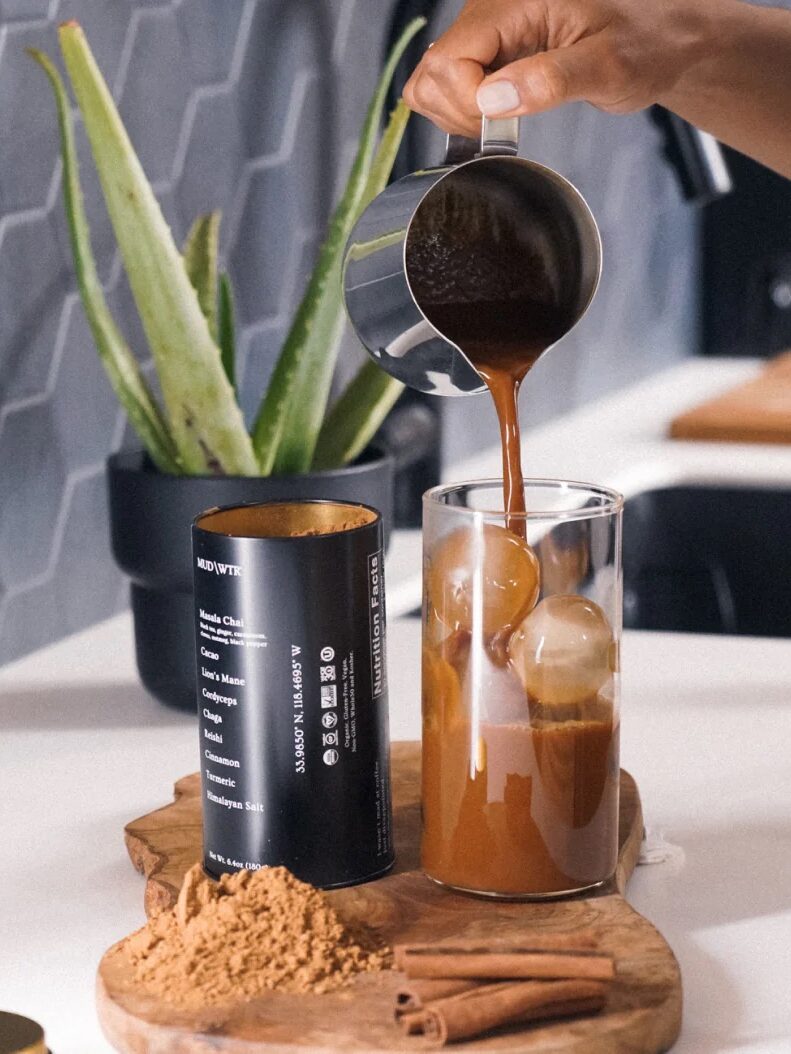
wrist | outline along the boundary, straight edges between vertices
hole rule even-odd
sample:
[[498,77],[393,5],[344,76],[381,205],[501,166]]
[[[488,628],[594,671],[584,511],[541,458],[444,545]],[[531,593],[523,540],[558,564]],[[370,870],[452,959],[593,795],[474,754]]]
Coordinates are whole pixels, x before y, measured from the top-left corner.
[[748,47],[756,7],[739,0],[693,0],[692,9],[683,21],[682,34],[684,42],[679,51],[679,60],[674,80],[661,94],[657,101],[672,112],[682,113],[697,102],[726,75],[734,56]]

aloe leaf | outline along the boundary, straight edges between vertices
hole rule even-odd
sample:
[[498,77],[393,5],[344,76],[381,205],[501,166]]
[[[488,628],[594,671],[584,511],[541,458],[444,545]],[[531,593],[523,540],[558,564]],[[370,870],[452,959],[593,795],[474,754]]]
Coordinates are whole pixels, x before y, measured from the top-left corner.
[[363,364],[331,409],[320,432],[313,464],[313,469],[326,469],[337,468],[356,459],[367,446],[404,389],[403,384],[383,371],[374,361],[370,360]]
[[[319,433],[313,460],[313,467],[319,469],[335,468],[348,463],[361,454],[376,432],[403,389],[403,384],[390,376],[373,362],[369,361],[363,365],[338,399],[326,417]],[[370,172],[365,197],[365,205],[385,188],[411,112],[401,99],[391,117]],[[381,248],[388,240],[402,238],[400,231],[394,234],[381,236],[367,251]]]
[[397,229],[364,242],[356,241],[350,248],[345,262],[363,260],[373,253],[398,243],[403,240],[403,230]]
[[361,211],[387,186],[411,113],[403,99],[399,99],[391,114],[372,164],[360,210]]
[[341,271],[344,248],[352,228],[370,195],[369,178],[375,157],[377,134],[390,82],[400,59],[410,40],[425,24],[425,19],[419,18],[410,22],[392,49],[371,101],[362,129],[359,146],[345,190],[332,218],[314,270],[282,350],[253,428],[253,440],[262,473],[302,472],[309,470],[324,415],[345,318],[341,289]]
[[136,303],[156,365],[172,435],[187,473],[258,474],[258,465],[235,396],[222,367],[221,358],[180,255],[79,24],[70,21],[59,28],[61,48],[77,102],[82,113],[107,206]]
[[[312,443],[303,456],[314,460],[326,413],[331,384],[346,319],[341,293],[343,258],[338,261],[337,275],[334,279],[337,283],[339,305],[336,338],[325,349],[324,354],[309,366],[303,366],[303,378],[308,377],[307,385],[299,385],[292,404],[280,453],[284,456],[288,450],[288,438],[293,435],[300,447]],[[400,99],[391,115],[372,163],[359,211],[363,210],[386,186],[410,116],[410,109]],[[276,464],[276,471],[288,471],[288,465]],[[362,413],[355,416],[365,431]],[[377,407],[372,407],[372,413],[377,414]],[[353,456],[361,452],[361,447]]]
[[63,193],[77,280],[83,306],[98,353],[120,402],[153,462],[163,471],[176,474],[180,471],[176,449],[157,403],[140,371],[137,361],[125,341],[110,312],[97,272],[84,205],[68,97],[62,79],[47,55],[35,49],[28,49],[28,54],[42,67],[52,86],[57,108],[63,163]]
[[220,275],[219,284],[217,317],[218,321],[218,337],[221,353],[223,367],[230,384],[235,388],[236,384],[235,371],[235,312],[232,288],[229,275],[224,272]]
[[207,214],[199,216],[194,222],[187,237],[182,254],[189,279],[198,296],[200,307],[209,325],[210,332],[214,340],[218,340],[217,319],[218,282],[217,277],[219,242],[220,211],[216,210]]

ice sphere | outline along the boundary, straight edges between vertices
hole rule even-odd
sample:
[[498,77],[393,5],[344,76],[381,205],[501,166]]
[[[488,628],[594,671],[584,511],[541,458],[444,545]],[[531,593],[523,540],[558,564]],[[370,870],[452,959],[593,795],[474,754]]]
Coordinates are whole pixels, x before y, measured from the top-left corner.
[[580,523],[561,523],[546,535],[537,546],[541,565],[542,586],[546,594],[571,594],[578,588],[588,574],[590,561],[589,546],[589,525],[584,521]]
[[454,668],[461,677],[468,661],[471,644],[471,633],[466,630],[455,630],[442,640],[439,650],[442,658]]
[[612,630],[602,609],[588,598],[575,595],[555,595],[544,598],[523,621],[511,639],[509,650],[512,665],[529,695],[542,703],[560,705],[579,703],[595,695],[610,677],[615,653]]
[[460,528],[441,539],[429,557],[427,569],[427,588],[430,607],[445,626],[452,630],[472,630],[475,616],[476,580],[481,582],[481,630],[485,636],[491,636],[504,628],[516,626],[537,601],[539,588],[539,565],[535,554],[525,541],[503,527],[487,523],[480,532]]
[[424,730],[435,731],[442,731],[462,720],[461,694],[458,674],[452,665],[448,662],[436,651],[429,647],[424,647],[422,655],[422,690]]
[[467,666],[461,685],[461,698],[467,712],[479,714],[481,720],[491,724],[512,724],[528,720],[529,715],[528,701],[522,684],[512,669],[493,662],[486,647],[478,645]]

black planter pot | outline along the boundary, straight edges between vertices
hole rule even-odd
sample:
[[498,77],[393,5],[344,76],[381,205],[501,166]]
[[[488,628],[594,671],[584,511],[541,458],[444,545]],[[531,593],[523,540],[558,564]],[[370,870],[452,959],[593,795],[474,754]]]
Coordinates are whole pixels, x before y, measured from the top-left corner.
[[131,579],[131,603],[134,620],[137,666],[143,684],[157,699],[168,705],[191,710],[196,708],[194,627],[192,594],[191,521],[208,508],[236,503],[297,499],[323,499],[356,501],[372,506],[382,512],[386,541],[393,521],[393,462],[389,455],[372,447],[354,464],[337,470],[284,477],[205,477],[171,476],[159,472],[141,452],[115,454],[108,459],[108,479],[112,548],[118,565]]

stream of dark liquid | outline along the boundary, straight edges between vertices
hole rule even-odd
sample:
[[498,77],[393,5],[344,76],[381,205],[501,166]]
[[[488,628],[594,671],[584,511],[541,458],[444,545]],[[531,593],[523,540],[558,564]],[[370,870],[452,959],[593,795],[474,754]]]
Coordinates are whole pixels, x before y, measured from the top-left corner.
[[485,381],[493,398],[500,428],[502,451],[504,502],[507,528],[521,536],[525,535],[525,506],[518,406],[518,395],[522,381],[541,354],[564,333],[567,323],[561,312],[543,303],[521,299],[500,301],[492,300],[461,303],[431,304],[423,309],[434,326],[461,348]]
[[[618,733],[611,700],[595,696],[575,704],[570,714],[524,697],[524,710],[515,718],[507,717],[504,700],[524,687],[516,681],[509,649],[514,630],[505,611],[499,629],[492,635],[473,622],[441,636],[443,597],[455,593],[459,559],[444,580],[436,582],[443,547],[453,542],[455,532],[433,540],[429,560],[437,560],[427,593],[423,656],[423,704],[422,863],[429,876],[459,889],[512,896],[563,892],[591,885],[611,875],[615,865],[618,788]],[[461,349],[488,386],[497,412],[502,442],[505,525],[527,541],[518,408],[519,387],[539,356],[569,330],[574,321],[573,305],[563,293],[568,261],[553,258],[540,231],[520,207],[520,198],[496,181],[481,187],[479,176],[463,168],[441,182],[415,214],[407,243],[407,269],[412,292],[423,313],[442,335]],[[493,544],[481,592],[492,604],[505,548]],[[499,668],[497,676],[477,670]]]
[[442,335],[460,347],[486,383],[493,397],[501,433],[506,524],[513,532],[525,536],[525,507],[517,400],[521,382],[542,353],[572,326],[571,307],[562,293],[564,282],[545,232],[539,229],[515,189],[502,181],[487,182],[486,174],[461,168],[434,188],[418,209],[412,221],[407,242],[407,269],[412,291],[423,313]]

